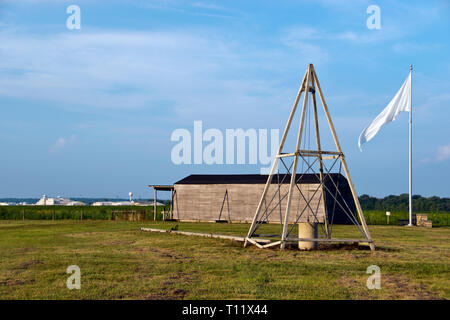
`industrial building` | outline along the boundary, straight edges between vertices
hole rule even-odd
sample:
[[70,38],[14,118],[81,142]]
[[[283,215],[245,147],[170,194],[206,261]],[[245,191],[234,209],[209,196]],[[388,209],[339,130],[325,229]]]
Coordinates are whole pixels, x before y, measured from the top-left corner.
[[55,198],[48,197],[45,195],[41,196],[43,197],[34,205],[43,205],[47,206],[51,205],[66,206],[82,206],[86,205],[86,203],[79,201],[72,201],[74,200],[59,197]]

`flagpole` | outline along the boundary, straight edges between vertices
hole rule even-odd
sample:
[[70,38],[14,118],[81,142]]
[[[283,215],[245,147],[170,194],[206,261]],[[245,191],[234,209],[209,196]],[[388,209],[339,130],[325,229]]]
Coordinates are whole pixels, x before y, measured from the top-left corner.
[[412,226],[412,211],[413,213],[412,204],[412,63],[410,66],[410,102],[409,123],[409,226]]

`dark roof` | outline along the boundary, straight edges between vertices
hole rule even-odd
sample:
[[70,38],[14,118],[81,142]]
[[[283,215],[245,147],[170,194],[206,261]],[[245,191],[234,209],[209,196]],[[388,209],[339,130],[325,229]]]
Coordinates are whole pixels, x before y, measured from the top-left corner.
[[[174,183],[175,184],[266,184],[269,175],[249,174],[231,174],[227,175],[205,174],[194,174],[186,177]],[[315,175],[316,174],[297,174],[297,183],[318,183],[319,174]],[[275,174],[272,179],[272,183],[278,183],[278,181],[285,183],[290,183],[290,175],[280,174],[278,178],[278,174]],[[338,173],[331,173],[333,180],[339,176],[343,176]]]
[[149,185],[150,188],[154,188],[156,190],[167,191],[174,190],[174,186],[172,185]]

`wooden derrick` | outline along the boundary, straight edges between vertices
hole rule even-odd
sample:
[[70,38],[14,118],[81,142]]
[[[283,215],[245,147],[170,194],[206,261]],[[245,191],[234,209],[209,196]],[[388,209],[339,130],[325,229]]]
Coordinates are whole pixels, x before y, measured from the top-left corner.
[[[282,208],[284,212],[280,240],[266,246],[280,245],[281,250],[285,248],[286,244],[300,240],[290,236],[292,229],[289,224],[303,222],[301,219],[293,219],[296,215],[294,199],[298,191],[305,200],[307,208],[315,219],[314,223],[322,224],[325,238],[309,239],[305,241],[316,241],[337,242],[344,239],[333,239],[327,212],[322,213],[323,219],[318,219],[319,211],[314,212],[314,197],[307,200],[298,186],[297,179],[298,175],[306,174],[298,171],[298,166],[301,161],[305,161],[305,157],[316,157],[319,169],[318,175],[321,191],[322,202],[326,203],[326,197],[333,197],[335,202],[345,210],[345,201],[338,203],[337,192],[335,197],[326,186],[326,179],[333,180],[324,167],[324,160],[333,159],[340,162],[346,176],[356,208],[357,217],[352,217],[353,212],[346,213],[352,221],[360,230],[364,239],[350,239],[357,242],[368,243],[372,251],[376,249],[374,245],[364,218],[363,212],[358,199],[343,152],[341,147],[313,65],[309,64],[306,71],[299,89],[286,125],[279,147],[266,183],[262,190],[259,202],[246,238],[245,245],[252,243],[262,218],[266,213],[264,206],[266,199],[270,193],[270,189],[273,184],[272,180],[280,161],[284,164],[283,158],[293,157],[286,205]],[[317,109],[316,92],[317,90],[337,151],[326,151],[322,150],[320,138]],[[302,140],[305,129],[305,120],[310,97],[312,101],[316,142],[316,150],[302,150]],[[302,95],[303,97],[299,129],[297,137],[295,151],[287,153],[283,153],[285,142]],[[286,167],[287,172],[291,169]],[[306,172],[312,168],[308,167]]]

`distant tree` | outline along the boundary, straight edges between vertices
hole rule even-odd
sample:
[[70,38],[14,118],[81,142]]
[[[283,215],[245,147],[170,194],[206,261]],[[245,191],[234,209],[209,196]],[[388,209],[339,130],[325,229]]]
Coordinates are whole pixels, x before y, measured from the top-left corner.
[[[390,195],[383,198],[378,198],[372,197],[366,194],[361,195],[359,198],[361,205],[364,210],[398,211],[402,211],[405,212],[409,210],[409,195],[405,193],[398,195]],[[450,212],[450,198],[442,198],[435,196],[426,198],[419,195],[412,195],[413,203],[413,211],[432,212]]]

